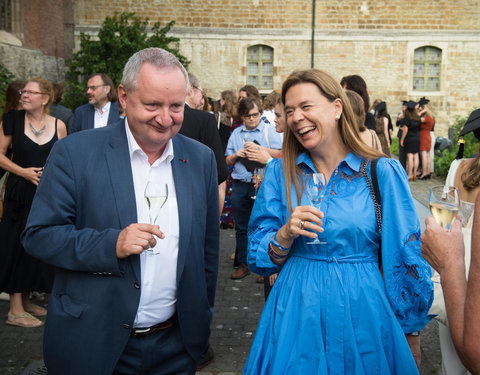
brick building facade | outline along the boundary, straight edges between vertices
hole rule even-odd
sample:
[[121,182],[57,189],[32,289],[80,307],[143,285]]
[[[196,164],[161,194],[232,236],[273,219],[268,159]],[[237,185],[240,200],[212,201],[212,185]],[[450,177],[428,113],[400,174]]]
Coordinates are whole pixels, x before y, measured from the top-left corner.
[[[264,94],[279,87],[292,70],[313,67],[328,71],[340,80],[344,75],[359,74],[367,81],[372,103],[375,98],[385,99],[394,118],[400,109],[402,99],[418,99],[424,95],[431,100],[437,119],[436,133],[444,135],[456,115],[465,115],[480,104],[479,78],[476,70],[480,65],[480,1],[464,0],[455,1],[439,0],[409,2],[397,0],[346,0],[338,2],[323,0],[207,0],[200,2],[185,0],[67,0],[61,1],[43,0],[42,4],[49,3],[47,20],[64,29],[65,57],[71,52],[71,24],[77,41],[81,32],[96,34],[105,17],[113,15],[114,11],[129,11],[163,24],[175,19],[174,35],[180,38],[180,50],[191,62],[189,69],[199,77],[209,95],[217,99],[223,89],[237,89],[247,83],[254,83]],[[53,15],[60,10],[52,4],[62,4],[64,15],[63,26]],[[36,46],[52,56],[51,40],[42,47]],[[25,37],[24,42],[39,43],[41,38],[31,40]],[[34,0],[23,0],[23,5],[34,2]],[[54,33],[59,41],[61,35]]]

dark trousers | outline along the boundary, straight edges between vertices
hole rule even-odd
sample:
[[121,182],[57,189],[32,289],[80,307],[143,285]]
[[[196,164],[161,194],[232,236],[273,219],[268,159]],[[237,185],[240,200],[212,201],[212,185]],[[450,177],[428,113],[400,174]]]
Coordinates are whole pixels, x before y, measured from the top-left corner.
[[194,375],[196,371],[196,363],[186,350],[182,341],[178,324],[174,326],[143,337],[131,337],[114,370],[114,375],[141,375],[145,374],[154,375],[181,374],[186,375]]
[[254,201],[251,197],[255,195],[255,189],[253,183],[247,183],[234,179],[232,187],[231,201],[233,212],[235,219],[236,243],[237,253],[237,259],[239,264],[247,264],[247,256],[248,238],[247,233],[250,216],[253,207]]
[[403,148],[400,144],[399,146],[399,160],[404,169],[406,170],[406,153],[404,147]]

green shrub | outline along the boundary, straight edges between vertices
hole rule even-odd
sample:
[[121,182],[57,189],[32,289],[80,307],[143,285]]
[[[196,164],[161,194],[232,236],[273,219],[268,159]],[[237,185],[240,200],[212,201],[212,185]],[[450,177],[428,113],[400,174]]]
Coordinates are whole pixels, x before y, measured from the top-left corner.
[[92,40],[90,35],[81,33],[79,50],[68,63],[70,68],[66,85],[66,92],[63,104],[73,109],[87,102],[86,91],[86,85],[88,77],[95,73],[106,73],[117,87],[120,82],[124,66],[130,56],[142,49],[150,47],[160,47],[176,55],[182,64],[187,67],[189,62],[184,56],[180,55],[178,45],[179,39],[166,35],[174,25],[174,21],[169,22],[164,28],[157,21],[150,30],[151,34],[148,37],[148,18],[143,20],[134,13],[125,12],[121,13],[115,12],[114,17],[106,17],[98,34],[98,39]]
[[399,153],[399,141],[398,137],[393,137],[391,142],[390,151],[392,155],[394,155],[398,157]]
[[6,96],[5,98],[7,88],[9,84],[13,81],[14,77],[14,75],[7,69],[2,65],[0,63],[0,115],[3,110],[5,103]]
[[[456,115],[454,124],[450,127],[453,129],[453,140],[452,151],[447,150],[443,150],[442,154],[441,156],[435,155],[435,174],[441,177],[446,177],[451,163],[455,158],[458,152],[459,145],[458,142],[459,134],[468,118],[468,116],[463,117]],[[470,133],[464,136],[465,143],[464,154],[464,158],[470,157],[478,151],[478,141],[471,131]]]

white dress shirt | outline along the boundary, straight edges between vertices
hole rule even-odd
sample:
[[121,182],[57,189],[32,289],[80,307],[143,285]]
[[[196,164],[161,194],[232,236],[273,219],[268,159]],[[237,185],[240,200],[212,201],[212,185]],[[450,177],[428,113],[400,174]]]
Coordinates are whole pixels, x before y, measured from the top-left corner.
[[100,113],[100,110],[96,107],[94,105],[94,128],[98,128],[107,126],[109,114],[111,103],[109,100],[106,105],[102,108],[102,113]]
[[145,251],[140,254],[141,268],[141,295],[136,317],[134,323],[134,327],[149,327],[168,319],[176,312],[176,287],[177,265],[179,238],[179,220],[176,193],[171,164],[174,156],[173,151],[173,141],[169,141],[161,157],[150,166],[147,156],[140,148],[129,128],[127,118],[125,124],[133,177],[138,223],[149,223],[149,216],[147,204],[144,195],[145,188],[148,181],[158,181],[168,184],[168,198],[159,215],[157,221],[161,231],[166,235],[164,239],[156,238],[157,242],[155,249],[160,253],[154,256]]

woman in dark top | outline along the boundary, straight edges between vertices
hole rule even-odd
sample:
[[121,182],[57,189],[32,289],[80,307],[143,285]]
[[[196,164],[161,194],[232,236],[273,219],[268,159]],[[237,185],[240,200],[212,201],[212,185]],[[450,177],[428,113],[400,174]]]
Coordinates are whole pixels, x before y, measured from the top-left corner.
[[373,114],[369,112],[370,103],[369,98],[366,82],[361,76],[357,75],[350,75],[342,78],[340,84],[344,90],[350,90],[355,92],[361,96],[364,102],[365,112],[365,125],[367,129],[376,130],[376,123],[375,118]]
[[406,104],[405,116],[403,120],[402,133],[400,141],[400,145],[405,148],[405,151],[407,155],[407,173],[409,181],[415,181],[419,163],[420,137],[420,119],[416,110],[417,103],[409,100]]
[[[38,327],[44,323],[32,315],[46,316],[45,308],[33,304],[28,297],[31,291],[50,292],[53,276],[53,270],[26,253],[20,241],[20,236],[25,226],[35,192],[41,177],[44,164],[51,149],[56,140],[66,136],[66,125],[48,114],[48,109],[53,100],[53,88],[50,82],[40,78],[35,78],[27,82],[21,93],[22,111],[12,111],[2,117],[2,131],[0,131],[0,167],[10,172],[5,193],[4,212],[0,226],[0,259],[0,291],[10,293],[10,307],[6,324],[24,327]],[[6,154],[11,145],[13,150],[13,160],[9,159]]]

